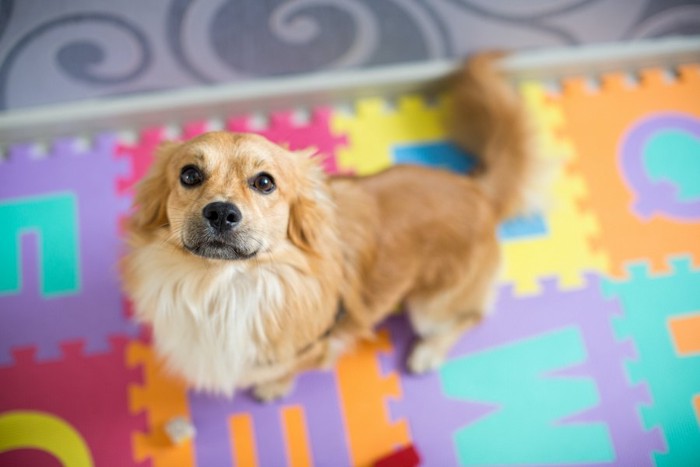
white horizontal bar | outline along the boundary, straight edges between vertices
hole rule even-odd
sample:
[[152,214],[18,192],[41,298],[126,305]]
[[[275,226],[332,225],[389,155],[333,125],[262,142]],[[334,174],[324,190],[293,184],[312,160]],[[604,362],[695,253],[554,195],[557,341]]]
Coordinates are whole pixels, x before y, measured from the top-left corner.
[[[392,97],[409,92],[424,90],[453,71],[459,62],[450,60],[408,64],[379,68],[310,74],[284,78],[260,79],[255,81],[82,101],[73,103],[10,111],[0,114],[0,141],[3,146],[24,141],[47,141],[56,137],[68,135],[87,135],[106,130],[135,130],[148,125],[176,125],[201,119],[218,118],[254,111],[269,111],[274,109],[331,105],[370,95]],[[525,51],[509,56],[503,63],[504,70],[515,80],[532,79],[556,79],[573,75],[594,75],[609,71],[633,71],[652,66],[670,67],[700,61],[700,36],[624,43]]]

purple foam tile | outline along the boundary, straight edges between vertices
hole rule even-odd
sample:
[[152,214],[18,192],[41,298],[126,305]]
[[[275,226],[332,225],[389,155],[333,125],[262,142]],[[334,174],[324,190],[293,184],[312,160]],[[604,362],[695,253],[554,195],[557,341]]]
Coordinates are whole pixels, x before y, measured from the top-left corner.
[[[124,169],[123,164],[115,159],[115,136],[105,133],[97,137],[89,148],[80,151],[74,139],[61,139],[54,146],[54,151],[44,157],[32,157],[33,148],[25,145],[13,147],[9,152],[9,158],[0,164],[0,205],[10,203],[20,204],[59,196],[74,199],[77,227],[77,287],[55,294],[47,294],[40,283],[49,271],[57,278],[64,274],[75,274],[76,270],[44,270],[60,266],[42,262],[41,232],[31,228],[4,233],[15,238],[19,264],[0,264],[3,275],[18,275],[20,287],[5,291],[0,296],[0,366],[11,363],[11,348],[36,346],[39,359],[60,358],[60,343],[69,340],[84,340],[87,353],[101,352],[110,348],[108,336],[115,335],[135,336],[138,330],[125,316],[117,272],[117,264],[121,243],[118,233],[118,219],[124,213],[125,201],[117,195],[115,181]],[[57,244],[45,247],[57,249]]]
[[[33,162],[33,156],[35,147],[33,145],[26,143],[19,144],[16,144],[8,148],[7,159],[5,160],[0,159],[0,166],[4,170],[10,163],[16,166],[24,165]],[[0,187],[0,196],[6,197],[9,192],[9,187],[4,187]]]
[[[603,298],[599,278],[591,273],[586,276],[587,287],[579,290],[562,292],[550,287],[542,296],[525,299],[504,295],[499,296],[498,312],[490,324],[497,326],[501,320],[500,330],[513,334],[528,335],[573,325],[578,327],[586,344],[588,359],[585,365],[589,377],[595,380],[600,396],[600,404],[597,410],[610,432],[616,452],[616,462],[622,465],[649,465],[651,461],[651,452],[656,449],[657,443],[639,442],[649,440],[638,413],[639,407],[645,400],[640,400],[638,392],[626,376],[625,364],[630,355],[630,350],[627,344],[616,339],[611,319],[621,314],[618,301]],[[506,325],[515,318],[518,325]],[[582,376],[587,372],[578,372]]]
[[[581,413],[575,414],[557,423],[604,423],[608,429],[615,452],[615,465],[650,465],[652,461],[651,453],[663,446],[663,438],[644,428],[639,413],[639,407],[647,402],[647,396],[630,383],[626,375],[625,363],[634,353],[627,342],[621,342],[616,339],[611,321],[620,311],[617,301],[603,298],[599,277],[588,274],[585,288],[560,292],[553,280],[543,281],[542,294],[530,297],[516,297],[507,286],[500,290],[494,312],[480,325],[462,338],[451,352],[450,358],[458,358],[561,329],[575,327],[583,337],[588,359],[581,364],[543,377],[571,378],[585,378],[595,383],[599,394],[599,405]],[[412,336],[403,317],[388,322],[397,352],[386,365],[401,369],[404,398],[391,406],[393,416],[402,416],[408,419],[416,445],[422,447],[427,465],[444,465],[456,463],[453,447],[448,443],[456,430],[469,425],[497,408],[461,401],[451,401],[445,397],[438,377],[434,374],[419,378],[406,374],[403,362]]]

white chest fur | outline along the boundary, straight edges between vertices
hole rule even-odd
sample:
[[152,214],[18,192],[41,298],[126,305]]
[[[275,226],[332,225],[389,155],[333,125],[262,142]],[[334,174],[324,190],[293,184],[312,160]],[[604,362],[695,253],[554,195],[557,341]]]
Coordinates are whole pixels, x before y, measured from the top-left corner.
[[164,252],[161,247],[142,249],[131,258],[136,278],[131,287],[138,319],[152,324],[156,351],[164,358],[169,369],[182,376],[195,388],[217,393],[232,394],[241,381],[244,372],[250,369],[258,352],[257,346],[265,342],[265,326],[284,303],[284,288],[278,270],[259,266],[250,267],[243,263],[214,265],[195,258],[183,261],[182,255]]

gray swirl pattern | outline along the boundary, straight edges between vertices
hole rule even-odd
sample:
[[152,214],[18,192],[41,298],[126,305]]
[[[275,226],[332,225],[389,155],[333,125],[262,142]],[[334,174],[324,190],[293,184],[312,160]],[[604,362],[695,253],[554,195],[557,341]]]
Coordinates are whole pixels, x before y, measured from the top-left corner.
[[61,2],[0,0],[0,111],[63,101],[250,79],[262,76],[296,74],[322,70],[356,68],[461,56],[481,48],[516,49],[596,42],[607,42],[683,34],[700,34],[700,3],[696,0],[522,0],[518,2],[496,2],[489,0],[169,0],[154,2],[127,0],[119,2],[80,0]]

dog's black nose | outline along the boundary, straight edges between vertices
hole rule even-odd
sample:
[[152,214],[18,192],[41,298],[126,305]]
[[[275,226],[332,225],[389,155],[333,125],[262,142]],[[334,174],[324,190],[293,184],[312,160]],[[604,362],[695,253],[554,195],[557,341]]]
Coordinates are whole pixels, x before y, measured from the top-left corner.
[[239,209],[234,204],[223,202],[214,202],[205,206],[203,210],[203,215],[208,221],[211,226],[219,232],[225,232],[234,228],[242,219],[242,215]]

